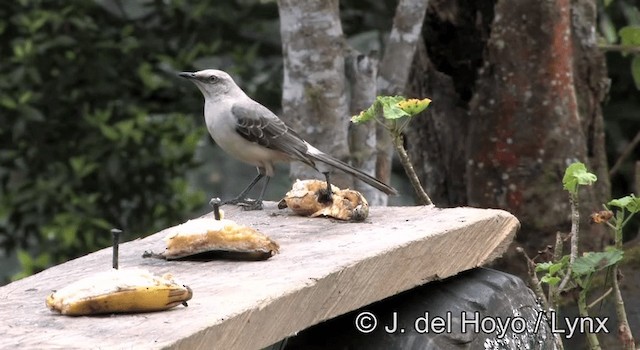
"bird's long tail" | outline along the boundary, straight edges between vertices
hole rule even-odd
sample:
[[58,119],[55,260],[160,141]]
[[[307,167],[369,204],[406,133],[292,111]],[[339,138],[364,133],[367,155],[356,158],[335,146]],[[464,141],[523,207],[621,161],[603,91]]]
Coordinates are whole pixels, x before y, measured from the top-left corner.
[[333,157],[318,150],[312,146],[308,145],[308,150],[307,154],[313,159],[334,167],[347,173],[354,176],[373,187],[389,195],[397,195],[398,193],[396,189],[361,171]]

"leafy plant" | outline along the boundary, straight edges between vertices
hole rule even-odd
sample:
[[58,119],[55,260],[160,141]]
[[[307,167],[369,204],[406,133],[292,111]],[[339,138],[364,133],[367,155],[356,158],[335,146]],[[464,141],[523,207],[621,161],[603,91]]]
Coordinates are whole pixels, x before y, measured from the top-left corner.
[[[594,213],[591,217],[591,222],[599,224],[606,223],[614,232],[615,246],[606,248],[604,252],[589,252],[579,255],[579,186],[590,186],[597,180],[596,176],[588,171],[584,164],[578,162],[570,165],[566,170],[563,179],[564,189],[568,192],[571,205],[572,223],[570,236],[571,240],[571,250],[569,255],[562,255],[563,238],[558,233],[552,261],[536,263],[524,253],[524,249],[519,249],[527,261],[529,268],[529,273],[534,290],[538,296],[545,304],[548,310],[557,310],[560,304],[560,294],[575,288],[579,291],[577,301],[580,317],[589,317],[589,306],[586,301],[593,288],[592,283],[597,273],[603,271],[612,276],[612,285],[608,292],[596,300],[601,300],[610,293],[614,295],[619,327],[619,337],[625,349],[634,349],[634,341],[629,326],[618,282],[618,265],[623,260],[624,254],[622,247],[622,231],[632,215],[640,210],[640,200],[633,195],[610,201],[604,211]],[[587,338],[591,349],[600,349],[600,343],[595,333],[586,333]],[[556,334],[556,345],[561,348],[562,343]],[[618,207],[616,214],[610,211],[609,207]],[[542,285],[547,285],[548,295],[544,293]],[[626,210],[631,214],[626,216]]]
[[421,203],[427,205],[432,205],[431,200],[422,186],[404,147],[404,138],[402,133],[412,117],[418,114],[427,108],[432,100],[427,98],[423,99],[407,99],[401,96],[378,96],[373,105],[359,114],[350,118],[353,123],[363,123],[372,120],[379,124],[384,126],[392,136],[392,141],[395,149],[415,191]]

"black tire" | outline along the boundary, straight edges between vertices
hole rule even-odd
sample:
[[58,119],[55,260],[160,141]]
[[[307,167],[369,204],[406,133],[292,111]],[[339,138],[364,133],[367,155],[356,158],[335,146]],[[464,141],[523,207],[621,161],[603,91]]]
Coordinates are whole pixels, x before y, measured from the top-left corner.
[[[537,303],[534,294],[520,278],[503,272],[485,268],[477,268],[442,281],[432,282],[309,328],[290,338],[284,344],[280,342],[280,347],[288,350],[303,349],[477,349],[554,349],[554,339],[546,317]],[[461,332],[464,311],[464,320],[474,319],[477,311],[479,320],[486,318],[511,320],[512,325],[503,337],[499,337],[498,332],[484,333],[481,328],[474,332],[475,324],[466,322],[466,332]],[[450,323],[452,333],[435,334],[433,327],[429,333],[419,333],[414,326],[419,318],[424,318],[427,311],[431,320],[441,316],[445,324]],[[363,333],[356,328],[357,317],[366,311],[377,318],[377,327],[370,333]],[[393,333],[385,331],[385,325],[389,327],[393,325],[393,311],[397,312],[398,330]],[[492,320],[485,321],[485,329],[491,328]],[[362,321],[364,325],[371,325],[372,319]],[[418,326],[425,326],[424,319],[420,319]],[[450,322],[446,317],[451,314]],[[534,333],[537,322],[539,327]],[[398,331],[402,326],[404,331]]]

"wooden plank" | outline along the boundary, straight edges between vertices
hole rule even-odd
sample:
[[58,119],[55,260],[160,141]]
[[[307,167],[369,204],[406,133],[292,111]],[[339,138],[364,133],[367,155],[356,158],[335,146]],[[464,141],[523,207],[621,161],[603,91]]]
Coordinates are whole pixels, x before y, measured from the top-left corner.
[[365,223],[346,223],[325,219],[302,218],[277,209],[274,203],[267,203],[263,212],[241,212],[234,208],[226,208],[226,217],[255,227],[280,243],[281,253],[266,261],[248,262],[221,261],[197,262],[142,259],[141,254],[146,250],[163,251],[164,232],[120,245],[120,268],[139,267],[161,274],[169,272],[193,289],[194,295],[187,308],[180,306],[165,312],[94,317],[67,317],[52,313],[44,305],[45,298],[50,292],[88,275],[110,268],[111,252],[108,248],[68,262],[0,288],[0,348],[111,348],[160,349],[260,349],[310,326],[419,285],[485,264],[505,252],[519,226],[517,219],[507,212],[499,210],[464,208],[438,209],[431,207],[397,207],[371,208],[370,216]]

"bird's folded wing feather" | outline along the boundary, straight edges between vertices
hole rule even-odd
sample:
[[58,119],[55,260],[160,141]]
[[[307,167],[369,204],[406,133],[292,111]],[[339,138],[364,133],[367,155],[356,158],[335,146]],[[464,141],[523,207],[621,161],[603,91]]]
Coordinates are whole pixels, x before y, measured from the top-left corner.
[[281,120],[267,108],[255,102],[250,104],[245,104],[237,103],[233,105],[231,111],[236,119],[236,130],[241,136],[247,140],[258,144],[264,147],[285,153],[296,159],[308,164],[315,168],[314,162],[307,154],[307,144],[292,130]]

